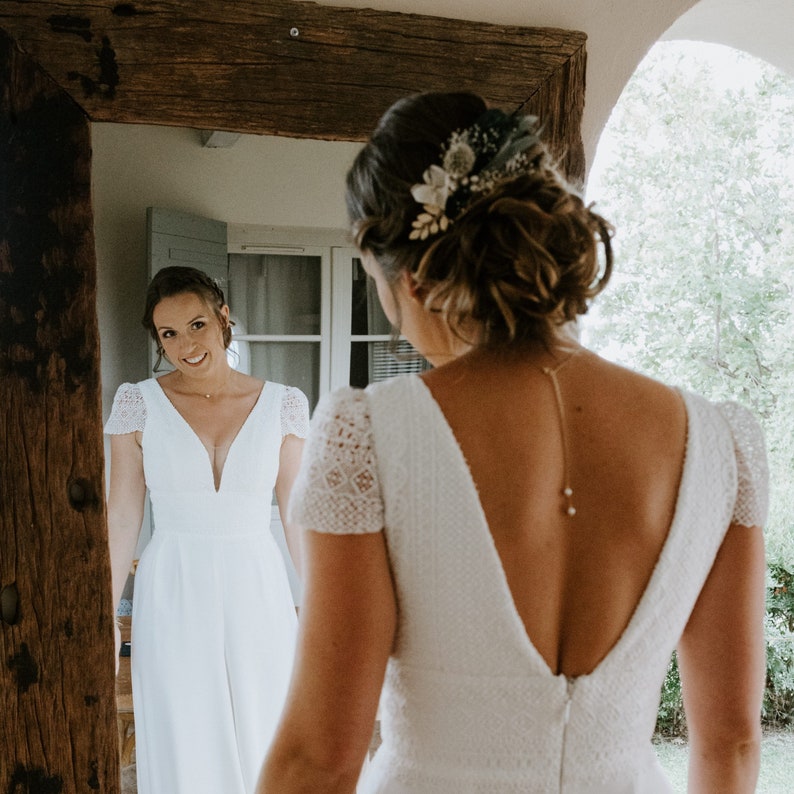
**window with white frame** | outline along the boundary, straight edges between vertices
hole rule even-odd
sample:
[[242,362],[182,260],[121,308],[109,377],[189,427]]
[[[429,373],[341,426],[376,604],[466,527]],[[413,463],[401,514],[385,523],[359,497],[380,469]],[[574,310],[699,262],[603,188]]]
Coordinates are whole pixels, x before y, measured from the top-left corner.
[[229,255],[228,300],[234,324],[232,353],[237,368],[253,375],[299,387],[307,394],[312,410],[325,392],[346,385],[360,387],[402,373],[424,371],[429,365],[404,339],[393,339],[391,327],[380,306],[375,289],[364,271],[355,249],[343,244],[343,233],[229,226]]

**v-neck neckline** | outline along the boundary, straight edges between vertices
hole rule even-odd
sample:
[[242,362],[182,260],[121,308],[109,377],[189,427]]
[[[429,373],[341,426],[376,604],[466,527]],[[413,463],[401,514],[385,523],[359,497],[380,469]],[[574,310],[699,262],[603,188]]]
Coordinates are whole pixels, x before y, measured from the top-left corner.
[[218,483],[215,487],[215,472],[210,452],[198,434],[192,426],[177,408],[159,382],[159,378],[153,378],[157,390],[162,396],[165,402],[176,415],[183,426],[196,441],[205,453],[209,470],[210,480],[213,490],[216,494],[220,493],[224,480],[224,474],[238,439],[256,411],[261,402],[265,391],[270,381],[264,382],[253,405],[244,419],[237,429],[230,443],[223,465],[218,473]]
[[501,601],[505,606],[505,614],[525,652],[533,658],[551,678],[581,679],[593,677],[617,657],[624,644],[628,642],[635,626],[648,604],[653,598],[673,541],[677,535],[682,522],[681,500],[689,477],[691,455],[690,451],[691,411],[685,393],[678,391],[685,405],[687,424],[687,432],[680,479],[673,516],[664,541],[657,556],[651,575],[624,628],[616,641],[590,671],[576,676],[569,676],[562,672],[556,673],[535,645],[516,606],[512,591],[500,556],[483,508],[479,493],[467,460],[443,411],[420,375],[410,375],[409,379],[419,384],[419,390],[431,404],[439,419],[450,447],[458,461],[458,468],[466,480],[476,508],[489,556],[488,563],[493,570],[503,594]]

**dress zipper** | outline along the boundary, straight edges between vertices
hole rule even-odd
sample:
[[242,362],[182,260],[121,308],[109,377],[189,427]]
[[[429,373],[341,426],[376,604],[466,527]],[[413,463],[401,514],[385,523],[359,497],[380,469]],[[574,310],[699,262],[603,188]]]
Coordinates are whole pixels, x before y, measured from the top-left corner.
[[562,738],[560,754],[559,779],[559,790],[561,794],[563,790],[563,776],[566,751],[567,730],[569,721],[574,690],[576,682],[575,678],[566,676],[566,687],[563,717]]

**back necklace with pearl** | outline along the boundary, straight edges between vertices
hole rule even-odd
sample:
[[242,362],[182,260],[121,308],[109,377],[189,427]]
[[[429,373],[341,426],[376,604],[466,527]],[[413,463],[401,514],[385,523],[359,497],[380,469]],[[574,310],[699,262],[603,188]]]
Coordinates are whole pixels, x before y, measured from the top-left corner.
[[570,469],[567,425],[561,392],[557,375],[561,369],[573,359],[581,351],[578,349],[574,351],[555,367],[542,367],[541,370],[544,375],[548,376],[552,384],[559,417],[563,454],[563,488],[561,492],[565,499],[564,512],[572,518],[576,513],[576,509],[573,503],[573,491],[570,480]]

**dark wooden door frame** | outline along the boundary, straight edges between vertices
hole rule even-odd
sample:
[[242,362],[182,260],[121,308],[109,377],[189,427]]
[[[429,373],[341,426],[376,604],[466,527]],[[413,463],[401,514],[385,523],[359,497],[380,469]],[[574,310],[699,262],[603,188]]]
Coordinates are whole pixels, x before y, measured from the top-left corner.
[[90,121],[148,123],[333,140],[365,140],[378,117],[396,98],[420,90],[474,90],[499,107],[520,107],[543,118],[548,143],[573,183],[583,181],[585,168],[580,129],[584,101],[585,35],[577,32],[487,24],[425,16],[340,8],[293,0],[143,0],[139,2],[50,2],[0,0],[0,481],[0,716],[0,792],[119,792],[113,670],[112,615],[106,531],[94,240],[90,188]]

